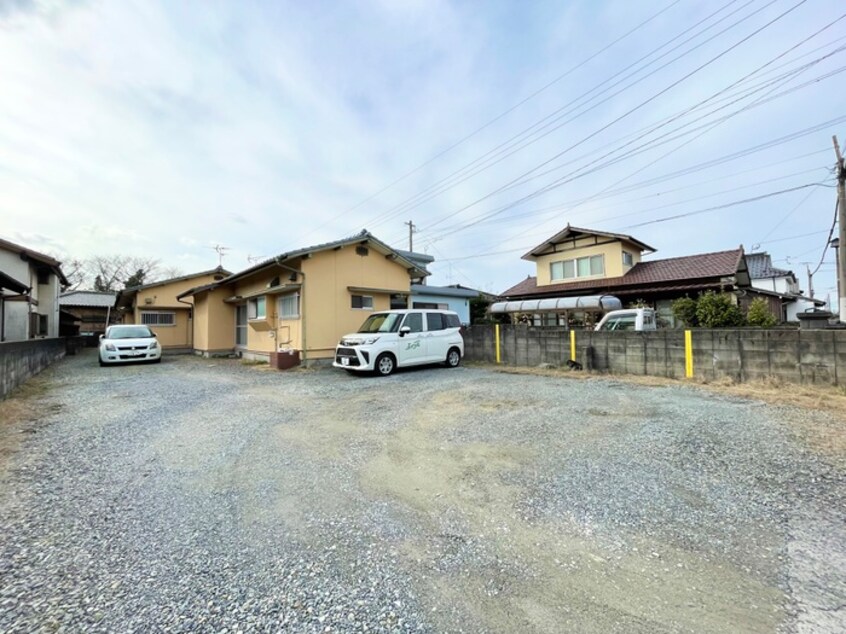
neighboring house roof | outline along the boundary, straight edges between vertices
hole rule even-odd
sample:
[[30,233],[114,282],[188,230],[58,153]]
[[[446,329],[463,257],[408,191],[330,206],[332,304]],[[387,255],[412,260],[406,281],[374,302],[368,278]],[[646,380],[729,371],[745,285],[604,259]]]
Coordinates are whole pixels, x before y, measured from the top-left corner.
[[552,246],[559,244],[569,238],[574,238],[585,235],[592,235],[617,240],[621,240],[629,242],[639,247],[643,251],[655,252],[657,250],[650,246],[628,235],[609,232],[598,231],[590,229],[574,227],[568,224],[565,229],[544,241],[522,256],[522,259],[531,260],[543,254]]
[[410,288],[412,295],[421,295],[466,298],[471,298],[478,297],[480,293],[472,289],[467,289],[462,287],[448,286],[443,287],[418,284],[412,284]]
[[426,265],[435,261],[435,257],[430,255],[416,252],[397,249],[395,249],[395,252],[412,262],[421,265],[421,268],[425,268]]
[[94,307],[99,308],[107,308],[113,306],[115,302],[116,292],[103,292],[78,290],[60,294],[59,301],[60,306]]
[[[248,276],[256,272],[280,263],[297,259],[318,252],[334,249],[353,244],[369,245],[385,255],[404,265],[420,277],[430,275],[425,267],[403,255],[401,251],[394,249],[378,239],[365,229],[352,236],[338,240],[291,251],[266,260],[235,274],[230,275],[217,283],[205,285],[190,289],[177,296],[178,299],[233,282]],[[422,254],[415,254],[414,256],[429,257]]]
[[134,292],[150,288],[187,280],[197,277],[218,274],[225,276],[232,276],[231,272],[219,266],[216,268],[196,273],[189,274],[136,286],[126,288],[119,292],[122,293]]
[[677,291],[700,290],[711,287],[728,277],[737,277],[737,286],[748,287],[750,284],[742,247],[734,250],[724,251],[642,262],[635,265],[628,273],[619,277],[594,279],[539,286],[535,277],[530,277],[502,293],[503,297],[534,296],[590,291],[592,295],[597,292],[620,293],[630,288],[632,292],[667,290]]
[[30,287],[29,287],[6,274],[0,271],[0,292],[4,289],[9,290],[15,293],[24,293],[30,290]]
[[8,241],[0,239],[0,249],[3,249],[20,254],[25,259],[34,260],[51,268],[59,279],[62,285],[67,286],[69,283],[61,269],[61,262],[47,255]]
[[762,279],[780,277],[791,277],[795,279],[794,271],[777,268],[772,266],[771,256],[765,252],[758,253],[746,254],[746,259],[749,270],[750,277],[753,279]]
[[[233,275],[229,271],[219,266],[216,268],[204,271],[162,280],[143,285],[125,288],[117,293],[114,303],[116,307],[126,308],[132,305],[133,298],[139,291],[151,288],[188,280],[194,278],[212,275],[219,275],[225,277]],[[185,295],[184,293],[177,296],[177,299]]]

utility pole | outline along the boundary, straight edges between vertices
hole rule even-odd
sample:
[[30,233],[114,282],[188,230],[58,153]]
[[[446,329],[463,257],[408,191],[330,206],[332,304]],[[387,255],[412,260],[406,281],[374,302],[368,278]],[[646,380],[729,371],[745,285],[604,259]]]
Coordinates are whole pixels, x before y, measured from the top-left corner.
[[413,251],[413,235],[416,231],[416,227],[411,219],[408,222],[402,223],[409,226],[409,251]]
[[810,299],[814,299],[813,276],[813,274],[810,268],[810,263],[806,262],[802,263],[806,265],[806,269],[808,278],[808,295]]
[[[832,137],[837,161],[836,170],[838,202],[838,216],[837,220],[839,225],[838,240],[838,245],[846,245],[846,165],[842,156],[836,135]],[[839,258],[838,275],[838,283],[840,291],[846,291],[846,257]],[[839,295],[838,298],[839,310],[839,314],[838,318],[840,322],[846,321],[846,297]]]

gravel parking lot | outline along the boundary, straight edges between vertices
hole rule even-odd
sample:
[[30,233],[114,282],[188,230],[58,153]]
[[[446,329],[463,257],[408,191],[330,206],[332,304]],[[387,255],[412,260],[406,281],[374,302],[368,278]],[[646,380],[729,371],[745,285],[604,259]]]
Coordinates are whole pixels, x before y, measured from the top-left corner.
[[582,380],[502,373],[483,368],[425,369],[369,380],[329,370],[280,373],[227,360],[166,357],[160,366],[97,367],[95,354],[67,358],[35,380],[43,387],[0,426],[0,631],[133,632],[839,632],[846,631],[846,459],[841,450],[842,421],[809,412],[722,396],[681,385],[649,388],[609,379]]

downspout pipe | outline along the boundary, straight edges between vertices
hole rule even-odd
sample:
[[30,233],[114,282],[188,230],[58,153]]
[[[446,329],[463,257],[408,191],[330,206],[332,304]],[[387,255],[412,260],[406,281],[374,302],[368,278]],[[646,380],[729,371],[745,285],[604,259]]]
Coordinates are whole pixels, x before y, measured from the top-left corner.
[[178,297],[177,296],[177,301],[178,301],[189,306],[190,323],[189,336],[190,339],[188,343],[193,353],[194,330],[195,320],[195,316],[193,313],[194,305],[193,301],[189,302]]
[[307,354],[306,323],[305,314],[305,299],[306,275],[302,270],[298,270],[286,265],[281,262],[279,256],[273,259],[277,266],[302,277],[302,284],[300,290],[300,312],[302,339],[302,352],[301,363],[306,366]]

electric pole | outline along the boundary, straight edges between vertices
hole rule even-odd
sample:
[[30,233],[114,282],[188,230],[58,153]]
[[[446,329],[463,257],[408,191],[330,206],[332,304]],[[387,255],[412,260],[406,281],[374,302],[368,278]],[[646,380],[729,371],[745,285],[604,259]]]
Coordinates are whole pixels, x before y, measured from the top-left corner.
[[[846,245],[846,165],[842,156],[836,135],[832,137],[837,160],[836,170],[838,202],[838,215],[837,219],[839,227],[838,238],[838,245]],[[838,284],[841,291],[846,291],[846,258],[839,258],[838,275]],[[846,297],[840,294],[838,298],[839,310],[838,318],[840,322],[846,321]]]
[[411,219],[408,222],[402,223],[409,226],[409,251],[413,251],[413,235],[416,231],[416,227]]
[[810,262],[802,262],[802,264],[805,264],[808,278],[808,295],[810,299],[814,299],[813,276],[813,274],[810,268]]

